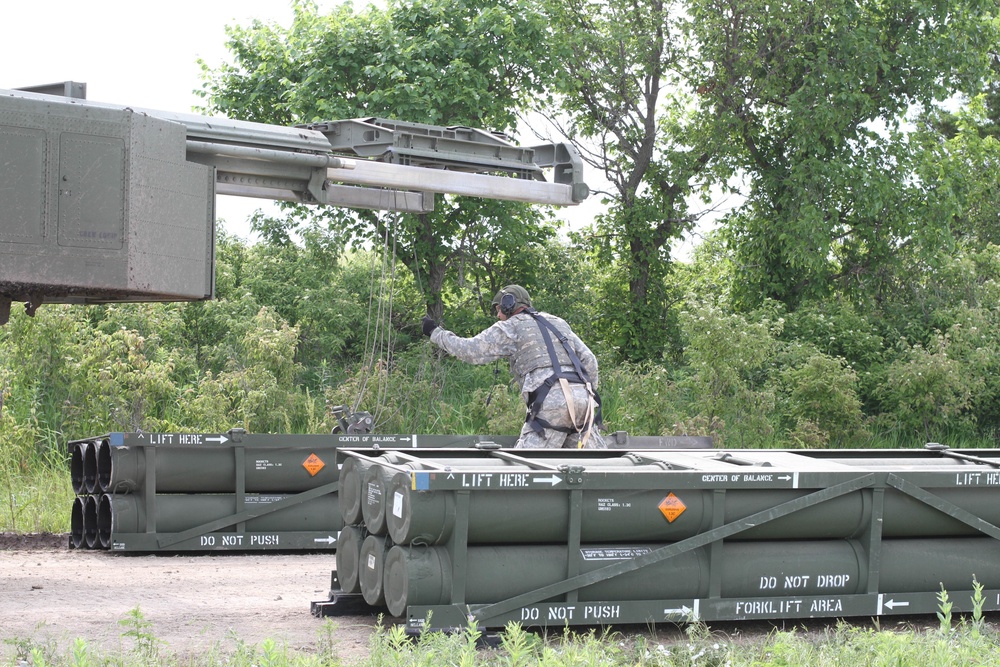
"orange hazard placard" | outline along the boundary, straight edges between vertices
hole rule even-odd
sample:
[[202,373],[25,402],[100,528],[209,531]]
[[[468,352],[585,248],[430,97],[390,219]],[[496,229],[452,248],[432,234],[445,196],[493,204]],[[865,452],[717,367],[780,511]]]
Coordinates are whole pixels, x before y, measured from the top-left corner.
[[670,523],[674,522],[686,509],[686,505],[673,493],[671,492],[662,500],[658,506],[661,512]]
[[311,453],[309,457],[302,463],[303,467],[308,471],[311,476],[315,476],[318,472],[324,468],[325,464],[315,453]]

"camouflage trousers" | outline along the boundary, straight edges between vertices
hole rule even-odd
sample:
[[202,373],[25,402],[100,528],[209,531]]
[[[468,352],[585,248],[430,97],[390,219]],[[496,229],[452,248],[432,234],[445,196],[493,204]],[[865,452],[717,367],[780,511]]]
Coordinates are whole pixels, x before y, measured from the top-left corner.
[[[529,424],[525,422],[514,448],[578,448],[582,435],[574,431],[568,432],[547,428],[538,434]],[[555,427],[575,429],[567,404],[566,396],[558,384],[551,388],[538,414],[539,418]],[[588,408],[591,398],[585,386],[580,384],[570,384],[570,392],[579,426],[581,421],[588,412]],[[591,430],[583,448],[592,449],[606,449],[607,445],[596,427]]]

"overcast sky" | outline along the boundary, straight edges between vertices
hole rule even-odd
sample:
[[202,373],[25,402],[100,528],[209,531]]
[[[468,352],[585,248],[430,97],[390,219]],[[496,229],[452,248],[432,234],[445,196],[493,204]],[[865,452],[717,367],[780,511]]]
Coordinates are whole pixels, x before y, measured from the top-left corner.
[[[189,112],[202,101],[193,92],[201,86],[199,58],[215,68],[229,57],[225,47],[225,26],[248,26],[254,18],[288,27],[292,19],[291,0],[176,0],[160,3],[146,3],[133,0],[8,0],[3,9],[5,31],[0,43],[0,88],[16,88],[71,80],[86,83],[88,100],[176,112]],[[249,237],[248,217],[257,209],[274,210],[267,200],[217,196],[217,216],[225,221],[226,230],[245,238]],[[560,211],[560,217],[569,218],[574,226],[588,222],[600,208],[597,197],[592,197],[581,206]],[[321,11],[339,4],[339,0],[315,0]],[[354,0],[357,9],[367,4],[366,0]],[[587,181],[594,182],[597,174],[587,173]]]
[[[291,24],[292,13],[290,0],[173,0],[161,3],[149,3],[132,0],[9,0],[3,8],[4,34],[0,42],[0,88],[14,88],[73,80],[86,83],[88,100],[177,112],[189,112],[202,101],[192,92],[200,87],[199,57],[214,67],[227,59],[225,31],[226,25],[249,25],[254,18],[286,26]],[[270,208],[266,200],[218,196],[217,212],[229,231],[245,238],[250,234],[245,220],[258,208]],[[333,7],[336,2],[318,0],[319,8]]]

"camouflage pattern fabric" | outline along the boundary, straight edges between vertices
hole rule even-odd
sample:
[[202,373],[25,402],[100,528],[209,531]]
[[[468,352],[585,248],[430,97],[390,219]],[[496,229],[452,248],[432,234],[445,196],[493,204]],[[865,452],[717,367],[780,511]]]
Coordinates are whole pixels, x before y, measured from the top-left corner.
[[[464,362],[480,365],[503,359],[508,360],[520,385],[522,398],[527,406],[528,394],[538,388],[554,373],[550,364],[529,371],[523,376],[517,376],[514,370],[521,355],[538,355],[537,345],[542,345],[546,359],[548,355],[538,335],[539,325],[528,313],[518,313],[503,321],[499,321],[472,338],[463,338],[441,327],[435,328],[430,337],[434,344]],[[579,440],[579,434],[546,429],[539,435],[528,425],[524,424],[516,448],[567,447],[575,448]],[[545,313],[539,313],[563,331],[568,331],[567,339],[596,389],[598,381],[598,369],[596,356],[592,352],[561,318]],[[550,390],[537,416],[555,426],[573,428],[563,390],[557,385]],[[570,384],[571,393],[578,418],[585,413],[590,399],[584,385]],[[586,448],[606,448],[606,444],[595,427],[586,444]],[[573,371],[572,365],[561,370]]]
[[[525,422],[515,448],[577,448],[580,440],[580,435],[574,432],[568,432],[545,428],[541,433],[535,432],[529,424]],[[556,385],[548,393],[537,416],[553,426],[572,429],[573,425],[567,406],[566,398],[560,386]],[[584,385],[578,384],[570,384],[570,391],[574,404],[575,413],[578,420],[585,415],[591,398]],[[606,449],[607,445],[596,428],[592,428],[585,444],[586,449]]]

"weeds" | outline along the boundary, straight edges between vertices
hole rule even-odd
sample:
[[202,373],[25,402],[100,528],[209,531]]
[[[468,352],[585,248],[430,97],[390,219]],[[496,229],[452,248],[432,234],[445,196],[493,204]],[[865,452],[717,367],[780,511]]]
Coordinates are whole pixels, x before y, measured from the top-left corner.
[[971,599],[973,607],[972,616],[972,631],[975,637],[979,637],[982,633],[985,627],[985,623],[983,615],[983,608],[985,603],[985,599],[983,593],[984,587],[973,574],[973,592]]
[[507,667],[526,667],[534,663],[540,653],[536,635],[527,633],[521,626],[513,622],[509,622],[501,638],[500,646],[507,659],[503,664]]
[[19,666],[32,665],[36,667],[53,664],[57,661],[57,645],[50,639],[23,638],[18,637],[3,640],[5,644],[13,648],[13,657],[15,662],[11,663]]
[[940,622],[939,630],[941,634],[947,635],[952,630],[952,612],[953,604],[950,600],[947,592],[942,583],[941,589],[937,596],[939,609],[936,615]]
[[233,646],[229,651],[215,650],[185,657],[173,656],[138,607],[121,618],[122,636],[134,642],[117,653],[103,654],[82,638],[75,639],[67,651],[61,653],[53,642],[26,638],[4,639],[4,644],[13,649],[7,661],[0,659],[2,667],[440,667],[561,667],[571,665],[585,667],[772,667],[792,665],[888,667],[902,665],[938,666],[1000,664],[1000,641],[977,609],[974,592],[972,623],[957,622],[953,627],[947,592],[940,593],[942,629],[922,631],[916,629],[892,631],[841,623],[828,632],[778,631],[758,638],[738,637],[735,641],[714,631],[704,623],[689,624],[683,637],[658,642],[654,631],[633,636],[609,631],[574,632],[569,629],[550,635],[534,634],[511,622],[501,633],[496,648],[483,648],[481,631],[474,625],[454,635],[428,631],[415,638],[408,636],[403,626],[381,626],[371,635],[368,657],[344,663],[333,652],[338,626],[327,621],[319,631],[315,649],[292,650],[270,638],[255,647],[232,635]]
[[316,647],[318,660],[323,663],[331,663],[338,662],[336,647],[337,643],[335,636],[339,626],[330,619],[326,618],[323,623],[317,634],[318,637]]
[[120,636],[130,639],[134,642],[133,650],[138,657],[152,661],[158,656],[160,640],[153,633],[152,628],[153,624],[145,618],[139,607],[135,607],[127,613],[125,617],[117,623],[126,630]]
[[71,656],[70,666],[75,667],[91,667],[95,664],[92,658],[89,645],[85,640],[78,638],[74,640]]

